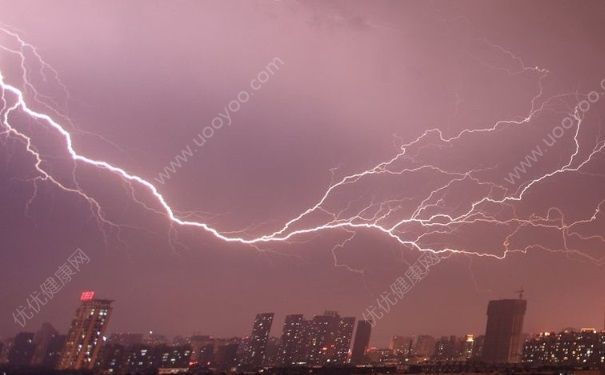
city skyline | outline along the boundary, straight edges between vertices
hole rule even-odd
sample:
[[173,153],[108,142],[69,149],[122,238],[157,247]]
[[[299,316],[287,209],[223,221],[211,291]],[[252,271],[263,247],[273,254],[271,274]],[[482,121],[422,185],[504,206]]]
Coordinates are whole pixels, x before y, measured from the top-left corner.
[[356,318],[342,317],[337,311],[326,311],[307,320],[302,314],[288,314],[281,329],[281,339],[270,335],[275,313],[258,313],[252,323],[250,334],[245,337],[218,338],[196,334],[191,336],[170,338],[150,331],[144,334],[130,333],[106,334],[113,308],[111,300],[95,298],[95,291],[83,291],[68,334],[61,335],[52,325],[45,323],[35,333],[21,332],[10,340],[0,340],[0,367],[8,365],[12,369],[21,369],[91,371],[115,374],[162,371],[182,371],[194,373],[212,371],[256,371],[262,368],[277,371],[281,368],[297,368],[338,367],[351,371],[355,368],[389,368],[402,367],[411,370],[415,365],[430,371],[458,368],[492,369],[515,368],[538,369],[542,366],[601,367],[605,362],[605,328],[599,332],[592,328],[525,334],[522,328],[527,304],[522,291],[517,299],[492,300],[488,302],[485,334],[435,337],[429,335],[407,336],[393,335],[388,347],[368,347],[374,321],[359,320],[355,329]]
[[[350,339],[348,346],[352,354],[354,341],[360,324],[368,326],[370,340],[365,348],[376,348],[392,346],[395,338],[405,339],[429,336],[434,338],[454,336],[459,337],[466,337],[470,335],[476,337],[485,335],[490,329],[497,337],[504,332],[516,332],[517,342],[513,346],[522,346],[523,335],[540,335],[553,332],[575,331],[579,332],[585,330],[605,332],[605,320],[601,327],[586,325],[575,326],[565,325],[537,331],[525,330],[523,322],[528,301],[520,296],[515,299],[505,299],[488,301],[487,308],[481,316],[471,318],[480,321],[483,328],[477,331],[470,331],[463,334],[452,332],[442,332],[432,333],[416,331],[416,332],[392,331],[386,340],[378,342],[373,336],[377,323],[363,320],[363,316],[358,317],[342,318],[336,310],[326,310],[322,313],[318,312],[313,314],[293,313],[282,315],[271,312],[257,313],[255,319],[247,321],[247,328],[238,334],[225,336],[213,335],[201,328],[192,328],[188,332],[173,334],[157,331],[152,328],[140,331],[112,329],[111,324],[101,323],[103,336],[123,337],[125,343],[134,338],[141,339],[144,335],[160,337],[162,341],[196,336],[209,338],[228,339],[232,338],[253,339],[258,345],[265,346],[270,338],[278,338],[285,342],[292,336],[295,343],[300,342],[302,331],[313,330],[312,325],[317,319],[321,331],[335,328],[341,323],[332,323],[332,319],[343,319],[353,323],[354,329],[349,333]],[[66,334],[71,331],[87,330],[96,325],[95,321],[87,321],[86,326],[76,322],[79,316],[90,310],[90,303],[105,307],[101,311],[108,309],[103,320],[109,321],[115,301],[103,298],[98,300],[96,291],[82,291],[80,296],[75,318],[70,319],[72,325],[63,330]],[[58,334],[52,322],[43,322],[39,327],[34,326],[24,328],[16,333],[34,333],[39,329],[49,331],[54,335]],[[252,331],[250,331],[249,322],[252,322]],[[1,341],[10,338],[0,337]],[[81,336],[75,332],[73,336]],[[306,316],[312,317],[307,321]]]
[[[0,339],[35,330],[47,321],[60,333],[70,332],[81,291],[97,291],[93,299],[113,300],[108,332],[137,332],[189,337],[195,334],[223,338],[251,336],[249,365],[257,366],[259,349],[273,350],[287,320],[297,347],[299,328],[309,326],[323,344],[311,350],[314,362],[341,361],[361,319],[372,323],[369,345],[382,348],[395,336],[420,338],[420,347],[438,345],[443,355],[484,333],[488,322],[516,321],[504,312],[486,316],[488,301],[516,300],[519,288],[528,302],[521,331],[515,323],[514,345],[502,346],[486,339],[487,347],[518,351],[520,334],[603,326],[605,272],[604,194],[605,138],[604,2],[592,0],[576,4],[565,0],[486,4],[481,1],[272,1],[108,1],[91,4],[72,1],[0,0],[0,291]],[[235,342],[213,345],[223,359],[232,357]],[[49,326],[37,342],[58,345]],[[263,312],[275,314],[260,320],[254,334],[249,328],[256,315]],[[494,337],[510,338],[496,327]],[[24,335],[18,340],[27,344],[34,338]],[[196,345],[210,345],[200,336]]]

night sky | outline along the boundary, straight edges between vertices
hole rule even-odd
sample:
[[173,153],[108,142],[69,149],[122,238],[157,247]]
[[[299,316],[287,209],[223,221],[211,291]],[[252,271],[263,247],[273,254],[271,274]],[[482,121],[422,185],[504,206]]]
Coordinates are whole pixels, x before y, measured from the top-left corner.
[[[98,296],[115,300],[109,332],[156,332],[172,335],[244,336],[249,333],[255,313],[276,312],[272,335],[280,335],[285,314],[303,313],[308,317],[330,309],[357,318],[426,250],[450,256],[435,266],[374,328],[372,343],[384,346],[391,335],[484,333],[488,300],[513,297],[522,286],[528,302],[524,331],[533,332],[574,327],[604,328],[605,240],[605,151],[605,1],[415,1],[148,1],[0,0],[0,69],[3,87],[0,116],[8,115],[9,122],[0,124],[0,339],[24,330],[34,331],[45,321],[66,332],[82,290],[95,290]],[[22,328],[14,323],[12,313],[79,247],[91,260]],[[74,161],[60,132],[20,109],[10,110],[17,98],[5,85],[19,89],[32,112],[48,114],[72,137],[74,151],[88,160],[103,161],[153,185],[179,220],[195,221],[212,229],[177,224],[146,185],[85,161]],[[167,178],[157,177],[188,146],[194,153]],[[14,32],[37,49],[42,65],[31,47],[23,46],[27,83],[24,79]],[[39,167],[57,182],[42,178],[33,153],[40,156]],[[208,138],[208,127],[224,121]],[[30,152],[23,137],[31,139]]]

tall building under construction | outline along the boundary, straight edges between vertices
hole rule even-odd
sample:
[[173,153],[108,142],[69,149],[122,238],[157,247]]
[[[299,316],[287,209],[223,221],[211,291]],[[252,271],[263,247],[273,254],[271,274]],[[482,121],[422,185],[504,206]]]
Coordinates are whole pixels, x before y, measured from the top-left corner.
[[490,301],[488,305],[487,315],[488,315],[484,344],[482,352],[482,360],[488,363],[517,363],[521,362],[523,320],[526,310],[527,302],[521,295],[519,299],[507,299]]

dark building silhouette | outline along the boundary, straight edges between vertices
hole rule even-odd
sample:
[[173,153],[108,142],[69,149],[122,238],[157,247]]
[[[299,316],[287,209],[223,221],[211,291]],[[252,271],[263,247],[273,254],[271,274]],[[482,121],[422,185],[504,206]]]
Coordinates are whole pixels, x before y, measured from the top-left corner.
[[413,354],[418,357],[427,358],[427,359],[433,355],[436,341],[434,337],[429,335],[419,335],[416,339],[413,348]]
[[30,366],[34,353],[35,349],[34,338],[34,333],[28,332],[21,332],[16,335],[14,341],[13,345],[10,350],[8,356],[9,364],[14,367],[23,367]]
[[274,315],[274,313],[263,313],[257,315],[254,321],[252,332],[250,338],[249,338],[244,351],[242,365],[245,368],[251,368],[253,369],[261,367],[265,358],[265,354]]
[[479,335],[481,336],[476,337],[473,344],[473,348],[471,358],[477,360],[482,358],[482,354],[485,337],[484,335]]
[[305,321],[302,314],[295,314],[286,316],[283,328],[281,340],[281,344],[279,356],[279,364],[285,366],[296,364],[305,361],[306,354],[305,351],[305,335],[304,331],[305,325]]
[[482,360],[489,363],[517,363],[521,361],[522,339],[523,320],[526,309],[526,300],[520,298],[518,299],[509,299],[490,301],[488,305],[487,315],[488,315],[485,337],[482,352]]
[[233,339],[228,342],[224,342],[216,346],[216,351],[215,351],[213,367],[214,367],[220,371],[224,371],[232,368],[237,365],[237,355],[240,344],[237,339]]
[[81,305],[77,310],[71,325],[59,365],[59,369],[92,369],[97,361],[97,357],[103,343],[103,336],[107,328],[112,309],[111,306],[112,300],[94,299],[94,292],[84,292],[81,296]]
[[95,367],[102,370],[107,373],[118,374],[125,372],[125,363],[128,357],[129,352],[125,346],[121,344],[112,342],[104,345],[99,353]]
[[432,358],[437,361],[447,362],[459,360],[461,349],[461,343],[456,336],[444,336],[436,341],[435,347]]
[[35,333],[34,338],[35,349],[31,364],[34,366],[49,368],[53,368],[57,365],[58,359],[60,356],[60,352],[65,341],[65,336],[60,335],[50,323],[43,323],[40,329]]
[[364,362],[364,357],[369,345],[371,333],[372,323],[366,320],[360,320],[357,324],[353,346],[351,354],[351,358],[350,362],[353,364],[360,364]]
[[109,342],[113,344],[117,344],[121,345],[125,347],[131,346],[143,343],[143,334],[139,333],[114,333],[109,337]]
[[214,361],[215,340],[209,336],[203,335],[195,335],[190,338],[192,349],[192,354],[191,361],[196,364],[207,366]]

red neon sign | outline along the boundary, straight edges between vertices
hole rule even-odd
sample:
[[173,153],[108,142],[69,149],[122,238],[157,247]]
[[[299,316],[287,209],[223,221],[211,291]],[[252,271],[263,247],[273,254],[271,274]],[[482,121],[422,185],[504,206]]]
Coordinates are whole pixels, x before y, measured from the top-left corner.
[[89,301],[93,299],[95,294],[95,292],[93,291],[85,291],[81,293],[80,301]]

